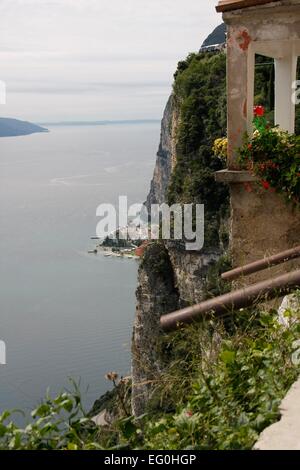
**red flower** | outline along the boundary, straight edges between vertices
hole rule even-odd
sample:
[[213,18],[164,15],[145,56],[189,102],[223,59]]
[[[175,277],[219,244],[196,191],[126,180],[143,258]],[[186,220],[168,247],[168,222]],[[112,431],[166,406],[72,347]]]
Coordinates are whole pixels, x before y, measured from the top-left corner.
[[255,106],[254,109],[254,114],[257,118],[257,116],[261,117],[264,116],[265,112],[265,108],[264,107],[259,105],[260,106]]
[[252,148],[252,144],[248,144],[248,149],[251,150]]
[[193,416],[193,415],[192,411],[188,410],[187,412],[186,410],[186,416],[189,417]]
[[261,183],[264,189],[266,190],[270,189],[270,185],[267,181],[263,180],[261,180]]

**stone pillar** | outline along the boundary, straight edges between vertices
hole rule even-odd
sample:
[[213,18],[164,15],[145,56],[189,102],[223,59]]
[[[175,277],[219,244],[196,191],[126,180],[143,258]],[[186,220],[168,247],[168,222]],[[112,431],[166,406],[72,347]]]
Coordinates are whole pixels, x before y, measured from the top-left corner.
[[291,47],[289,53],[283,57],[275,60],[275,124],[279,125],[280,128],[289,132],[290,133],[294,133],[295,129],[295,106],[292,100],[292,91],[293,93],[292,85],[296,79],[297,63],[297,57],[293,52]]
[[228,106],[228,139],[229,143],[228,156],[228,169],[235,170],[239,168],[236,155],[236,149],[242,145],[243,134],[250,128],[252,119],[250,119],[250,127],[248,116],[251,106],[251,117],[252,117],[254,82],[254,54],[248,54],[251,38],[246,28],[240,28],[233,25],[228,27],[227,69],[227,84]]

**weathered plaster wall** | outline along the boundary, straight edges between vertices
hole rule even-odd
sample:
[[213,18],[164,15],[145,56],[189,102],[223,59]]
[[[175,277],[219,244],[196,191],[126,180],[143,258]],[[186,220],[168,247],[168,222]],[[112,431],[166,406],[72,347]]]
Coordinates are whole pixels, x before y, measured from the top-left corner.
[[[299,245],[300,225],[300,213],[299,208],[294,208],[286,202],[282,196],[272,193],[263,189],[257,191],[247,192],[243,184],[231,184],[231,218],[230,243],[234,266],[239,266],[293,247]],[[257,282],[261,280],[300,266],[300,260],[296,260],[277,266],[246,278],[247,283],[252,281]]]

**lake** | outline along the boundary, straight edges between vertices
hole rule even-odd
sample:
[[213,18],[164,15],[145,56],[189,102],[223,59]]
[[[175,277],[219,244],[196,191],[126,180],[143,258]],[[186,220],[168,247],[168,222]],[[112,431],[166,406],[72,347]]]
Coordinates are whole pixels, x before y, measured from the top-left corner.
[[50,127],[50,132],[21,137],[0,138],[0,251],[1,255],[0,274],[0,339],[5,341],[7,350],[7,365],[0,365],[0,409],[17,408],[28,410],[36,405],[45,394],[48,386],[52,395],[69,386],[68,377],[80,380],[84,403],[87,408],[111,386],[103,377],[107,371],[113,370],[124,375],[130,373],[130,344],[135,307],[138,261],[131,259],[107,258],[100,254],[92,255],[86,252],[95,246],[90,237],[95,235],[97,221],[96,208],[101,203],[117,203],[119,195],[127,195],[130,203],[144,201],[150,185],[159,138],[159,123]]

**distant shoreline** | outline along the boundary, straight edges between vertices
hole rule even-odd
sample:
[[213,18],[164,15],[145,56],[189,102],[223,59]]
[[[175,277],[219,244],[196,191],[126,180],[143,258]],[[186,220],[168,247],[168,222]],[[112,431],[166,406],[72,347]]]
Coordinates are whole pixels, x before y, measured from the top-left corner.
[[74,126],[96,126],[119,125],[138,125],[159,123],[162,121],[159,119],[143,119],[139,120],[114,120],[108,121],[110,120],[96,121],[72,121],[50,122],[41,122],[37,124],[44,126],[57,126],[61,127]]
[[49,130],[36,124],[30,122],[12,118],[0,117],[0,138],[11,137],[27,136],[36,133],[42,133],[49,132]]

